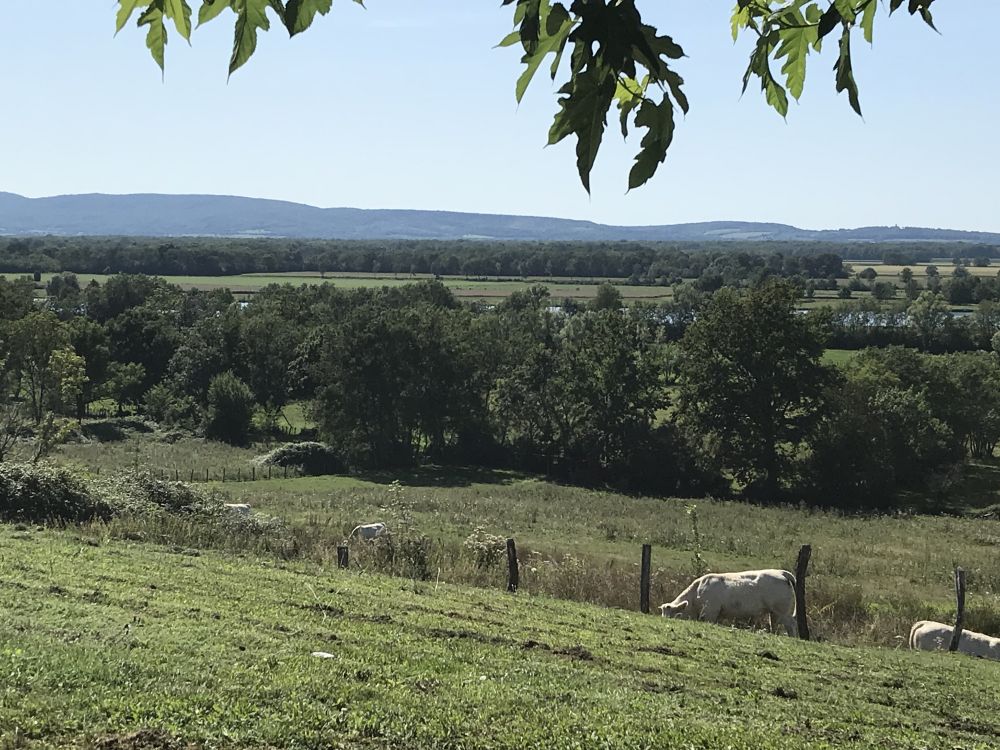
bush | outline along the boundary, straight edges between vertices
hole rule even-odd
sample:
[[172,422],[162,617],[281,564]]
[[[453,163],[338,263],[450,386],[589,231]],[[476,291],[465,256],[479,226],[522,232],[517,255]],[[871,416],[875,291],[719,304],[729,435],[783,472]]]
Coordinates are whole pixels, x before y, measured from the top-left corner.
[[88,521],[98,519],[107,520],[114,514],[113,509],[104,499],[94,495],[80,479],[67,469],[11,464],[1,464],[0,469],[0,520],[7,522],[18,521],[40,523],[48,522],[63,523]]
[[225,372],[213,378],[208,389],[208,406],[205,431],[207,437],[220,440],[235,445],[245,445],[248,441],[255,404],[251,389],[231,372]]
[[147,415],[159,423],[166,425],[175,426],[190,430],[194,430],[203,418],[200,407],[191,395],[179,395],[163,384],[155,385],[147,392],[144,403],[144,410]]
[[226,496],[210,491],[204,491],[189,484],[155,479],[150,473],[143,471],[127,471],[102,481],[95,486],[107,500],[115,515],[125,514],[140,515],[163,513],[182,516],[191,520],[223,525],[234,530],[254,534],[262,534],[283,530],[283,524],[277,519],[259,514],[244,516],[234,512],[225,506]]
[[254,461],[260,466],[297,467],[303,474],[310,475],[336,474],[345,471],[345,466],[333,448],[325,444],[317,442],[285,443]]

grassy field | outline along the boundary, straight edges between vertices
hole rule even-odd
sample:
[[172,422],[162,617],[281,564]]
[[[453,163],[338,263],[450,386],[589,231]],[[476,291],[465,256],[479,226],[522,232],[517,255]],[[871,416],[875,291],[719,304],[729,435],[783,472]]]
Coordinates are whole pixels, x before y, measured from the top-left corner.
[[977,749],[995,748],[1000,734],[1000,665],[963,656],[807,643],[765,633],[675,621],[537,596],[404,580],[311,565],[109,539],[96,529],[58,531],[0,525],[0,748],[177,749],[187,747],[238,748],[686,748],[756,750],[795,748]]
[[[909,268],[913,273],[914,278],[922,284],[926,282],[926,268],[931,265],[935,265],[942,279],[952,278],[955,267],[951,259],[940,259],[932,263],[919,263],[907,266],[886,264],[879,261],[845,260],[843,264],[852,266],[854,274],[870,267],[878,274],[877,280],[899,282],[899,274],[903,268]],[[970,276],[995,277],[1000,270],[1000,266],[994,265],[981,267],[969,266],[964,267]]]
[[[53,460],[82,470],[90,476],[105,476],[121,467],[139,467],[168,479],[213,479],[211,486],[233,500],[287,520],[295,532],[295,555],[323,563],[336,559],[336,547],[356,524],[382,520],[405,539],[427,538],[429,546],[424,568],[450,582],[500,586],[503,565],[484,570],[471,566],[462,543],[480,527],[484,533],[517,539],[525,567],[523,584],[528,591],[622,608],[635,608],[640,544],[654,544],[653,599],[666,602],[706,565],[713,570],[793,566],[800,544],[813,544],[814,554],[810,582],[811,614],[817,636],[838,642],[893,645],[916,618],[952,616],[951,572],[955,564],[965,565],[970,577],[970,627],[1000,634],[1000,521],[911,515],[856,517],[794,507],[761,507],[732,502],[698,501],[695,519],[684,500],[635,497],[553,484],[531,476],[498,471],[426,468],[408,472],[378,473],[355,477],[267,478],[259,468],[252,483],[252,459],[269,450],[269,445],[235,448],[195,438],[130,432],[125,439],[107,442],[91,441],[61,446]],[[1000,460],[972,462],[965,478],[949,491],[957,510],[1000,506]],[[374,569],[386,568],[368,547],[356,549],[356,563]]]
[[[327,274],[323,278],[317,273],[249,274],[231,276],[163,276],[165,280],[186,289],[196,288],[206,290],[225,288],[235,293],[253,293],[270,284],[329,284],[342,288],[371,288],[400,286],[431,277],[421,276],[378,274]],[[591,283],[582,283],[578,280],[535,278],[519,280],[471,280],[465,277],[444,277],[440,280],[459,298],[471,300],[496,300],[505,298],[515,291],[524,290],[536,285],[546,285],[555,304],[567,297],[580,300],[592,299],[596,295],[599,284],[605,279],[596,279]],[[671,287],[628,285],[615,278],[614,283],[626,301],[648,300],[659,301],[672,298]],[[81,287],[94,280],[102,284],[109,276],[96,274],[76,274]],[[42,282],[46,283],[53,274],[42,274]]]
[[842,366],[847,364],[853,360],[861,350],[827,349],[823,352],[822,360],[823,364]]

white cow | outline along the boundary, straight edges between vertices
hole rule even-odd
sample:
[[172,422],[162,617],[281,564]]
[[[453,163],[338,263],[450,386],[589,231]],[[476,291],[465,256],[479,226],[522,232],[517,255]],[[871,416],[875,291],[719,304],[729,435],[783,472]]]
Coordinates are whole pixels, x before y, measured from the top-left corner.
[[[910,649],[931,651],[938,650],[948,650],[953,632],[953,626],[933,621],[918,621],[911,628],[909,640]],[[972,631],[963,629],[958,647],[958,651],[974,656],[995,660],[1000,660],[1000,638],[993,637]]]
[[730,573],[706,574],[696,579],[671,602],[661,605],[661,616],[688,619],[699,619],[716,623],[720,617],[737,619],[757,617],[765,613],[769,614],[772,630],[779,621],[788,634],[794,637],[798,635],[797,625],[794,617],[796,608],[794,587],[795,579],[791,572],[775,569],[765,569]]
[[384,523],[380,522],[358,525],[354,528],[348,538],[354,538],[356,535],[365,540],[370,540],[385,533],[387,529]]
[[225,503],[224,507],[237,514],[243,516],[249,516],[251,513],[251,505],[246,503]]

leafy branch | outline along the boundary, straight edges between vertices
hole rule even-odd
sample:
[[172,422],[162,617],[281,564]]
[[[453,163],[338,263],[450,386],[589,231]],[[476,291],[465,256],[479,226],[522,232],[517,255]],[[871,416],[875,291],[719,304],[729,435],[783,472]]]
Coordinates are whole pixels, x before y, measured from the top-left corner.
[[[630,190],[646,183],[665,160],[674,135],[677,109],[685,115],[689,109],[683,79],[671,65],[684,56],[682,48],[669,36],[644,23],[634,0],[501,0],[504,6],[513,6],[514,31],[500,42],[501,47],[521,45],[523,70],[515,83],[515,96],[519,103],[540,67],[551,57],[547,71],[554,82],[565,66],[565,51],[570,48],[568,74],[558,91],[558,108],[548,134],[549,145],[575,136],[578,176],[589,193],[590,179],[612,106],[617,106],[623,138],[633,129],[645,130],[627,182]],[[836,91],[846,91],[851,108],[861,115],[860,99],[851,58],[851,35],[858,27],[869,44],[873,42],[875,18],[881,6],[877,0],[737,0],[730,21],[734,41],[746,33],[755,39],[743,81],[744,93],[753,77],[758,79],[766,101],[783,117],[787,116],[790,96],[798,102],[804,90],[809,54],[821,52],[823,39],[839,28],[840,35],[834,67]],[[235,15],[233,48],[228,67],[231,75],[255,53],[258,32],[270,30],[270,12],[293,37],[311,27],[317,15],[329,14],[333,0],[201,0],[197,18],[199,27],[229,10]],[[118,0],[116,26],[120,31],[136,13],[138,27],[146,27],[146,45],[162,70],[169,23],[185,41],[190,41],[192,11],[186,0]],[[931,11],[934,0],[888,0],[888,15],[902,8],[935,29]]]

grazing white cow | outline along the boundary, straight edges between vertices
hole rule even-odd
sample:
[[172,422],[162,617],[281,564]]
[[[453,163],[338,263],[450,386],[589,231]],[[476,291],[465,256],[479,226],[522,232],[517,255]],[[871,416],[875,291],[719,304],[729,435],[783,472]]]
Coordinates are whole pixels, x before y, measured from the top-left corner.
[[246,503],[225,503],[224,507],[237,514],[243,516],[249,516],[251,513],[251,505]]
[[720,618],[750,618],[769,614],[772,630],[778,621],[790,636],[797,637],[798,631],[794,616],[796,607],[794,589],[795,577],[787,571],[775,569],[765,569],[730,573],[706,574],[696,579],[671,602],[661,605],[661,616],[688,619],[699,619],[715,623]]
[[[909,645],[911,649],[932,651],[937,650],[948,650],[953,632],[953,626],[933,621],[918,621],[912,627],[910,632]],[[1000,638],[993,637],[972,631],[963,629],[958,647],[958,651],[974,656],[994,660],[1000,660]]]
[[380,522],[364,524],[355,527],[352,531],[348,538],[353,538],[357,536],[365,540],[370,540],[385,533],[387,529],[384,523]]

